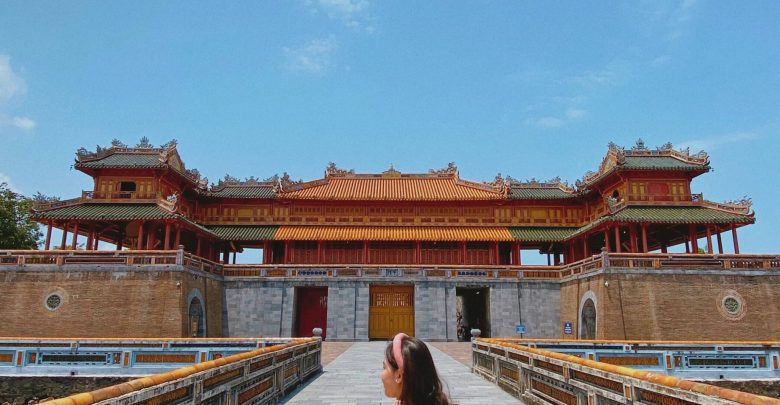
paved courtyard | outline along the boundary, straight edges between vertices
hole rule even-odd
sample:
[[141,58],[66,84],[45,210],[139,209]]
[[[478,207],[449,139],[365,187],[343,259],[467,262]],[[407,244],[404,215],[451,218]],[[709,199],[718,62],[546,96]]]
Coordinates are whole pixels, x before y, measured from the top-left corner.
[[[392,405],[393,399],[384,396],[379,378],[386,342],[361,342],[338,348],[346,350],[329,363],[325,364],[323,373],[316,377],[281,401],[282,404],[310,405]],[[447,355],[434,345],[428,344],[441,378],[443,379],[454,402],[461,405],[481,405],[519,404],[520,402],[494,385],[471,373],[469,367]],[[468,343],[444,348],[449,352],[453,349],[457,352],[462,352],[468,347]]]

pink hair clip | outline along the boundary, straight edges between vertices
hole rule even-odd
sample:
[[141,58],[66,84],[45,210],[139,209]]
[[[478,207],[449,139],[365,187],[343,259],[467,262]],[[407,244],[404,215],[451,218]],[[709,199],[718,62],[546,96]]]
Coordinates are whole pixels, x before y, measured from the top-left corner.
[[393,356],[397,365],[399,370],[403,370],[404,363],[401,346],[402,346],[402,342],[404,338],[409,337],[404,333],[399,333],[394,336],[393,342]]

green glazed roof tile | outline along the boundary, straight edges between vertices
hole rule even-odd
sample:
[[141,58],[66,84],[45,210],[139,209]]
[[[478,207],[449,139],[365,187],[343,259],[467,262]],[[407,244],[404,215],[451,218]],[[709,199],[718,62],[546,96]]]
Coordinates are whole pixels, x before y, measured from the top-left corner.
[[224,198],[254,198],[261,199],[274,198],[276,195],[272,186],[262,185],[264,186],[229,186],[216,191],[212,191],[207,194],[210,196]]
[[577,231],[577,228],[565,227],[510,227],[509,230],[510,234],[516,239],[521,241],[538,242],[550,242],[563,241],[576,231]]
[[754,222],[754,217],[726,212],[720,210],[703,207],[628,207],[613,215],[610,219],[617,221],[634,222],[667,223],[750,223]]
[[222,239],[226,240],[239,241],[271,240],[280,226],[246,226],[242,225],[230,226],[221,226],[210,226],[208,229]]
[[164,162],[160,162],[160,155],[157,153],[151,154],[129,153],[115,153],[98,160],[83,162],[78,163],[78,166],[89,168],[123,167],[133,167],[155,168],[164,166]]
[[625,161],[620,167],[626,169],[660,169],[683,170],[697,170],[708,169],[709,166],[690,163],[687,163],[673,157],[667,156],[626,156]]
[[558,188],[510,188],[508,195],[510,199],[557,199],[574,197],[577,195],[573,193],[568,193]]
[[46,211],[36,212],[35,217],[39,219],[51,219],[55,220],[72,219],[95,220],[143,220],[173,218],[177,217],[177,215],[167,211],[155,204],[80,204]]

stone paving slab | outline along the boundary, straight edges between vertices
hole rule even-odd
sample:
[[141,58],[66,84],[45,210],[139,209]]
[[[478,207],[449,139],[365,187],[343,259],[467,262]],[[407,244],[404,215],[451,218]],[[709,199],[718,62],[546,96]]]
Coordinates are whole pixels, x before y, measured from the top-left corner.
[[[324,367],[324,371],[281,401],[282,404],[308,405],[392,405],[394,400],[384,397],[380,376],[386,342],[359,342],[354,344],[329,364]],[[469,368],[434,347],[429,346],[440,376],[444,381],[454,402],[461,405],[488,405],[517,404],[522,403],[494,385],[471,373]]]

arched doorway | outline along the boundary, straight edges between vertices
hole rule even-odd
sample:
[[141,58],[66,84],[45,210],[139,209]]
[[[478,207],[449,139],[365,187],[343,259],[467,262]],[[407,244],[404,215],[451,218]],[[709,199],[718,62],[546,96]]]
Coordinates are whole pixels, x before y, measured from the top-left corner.
[[204,310],[201,301],[198,297],[193,297],[190,302],[188,311],[189,327],[189,337],[205,337],[205,333]]
[[596,339],[596,310],[594,301],[590,298],[586,298],[581,306],[579,337],[582,339]]

